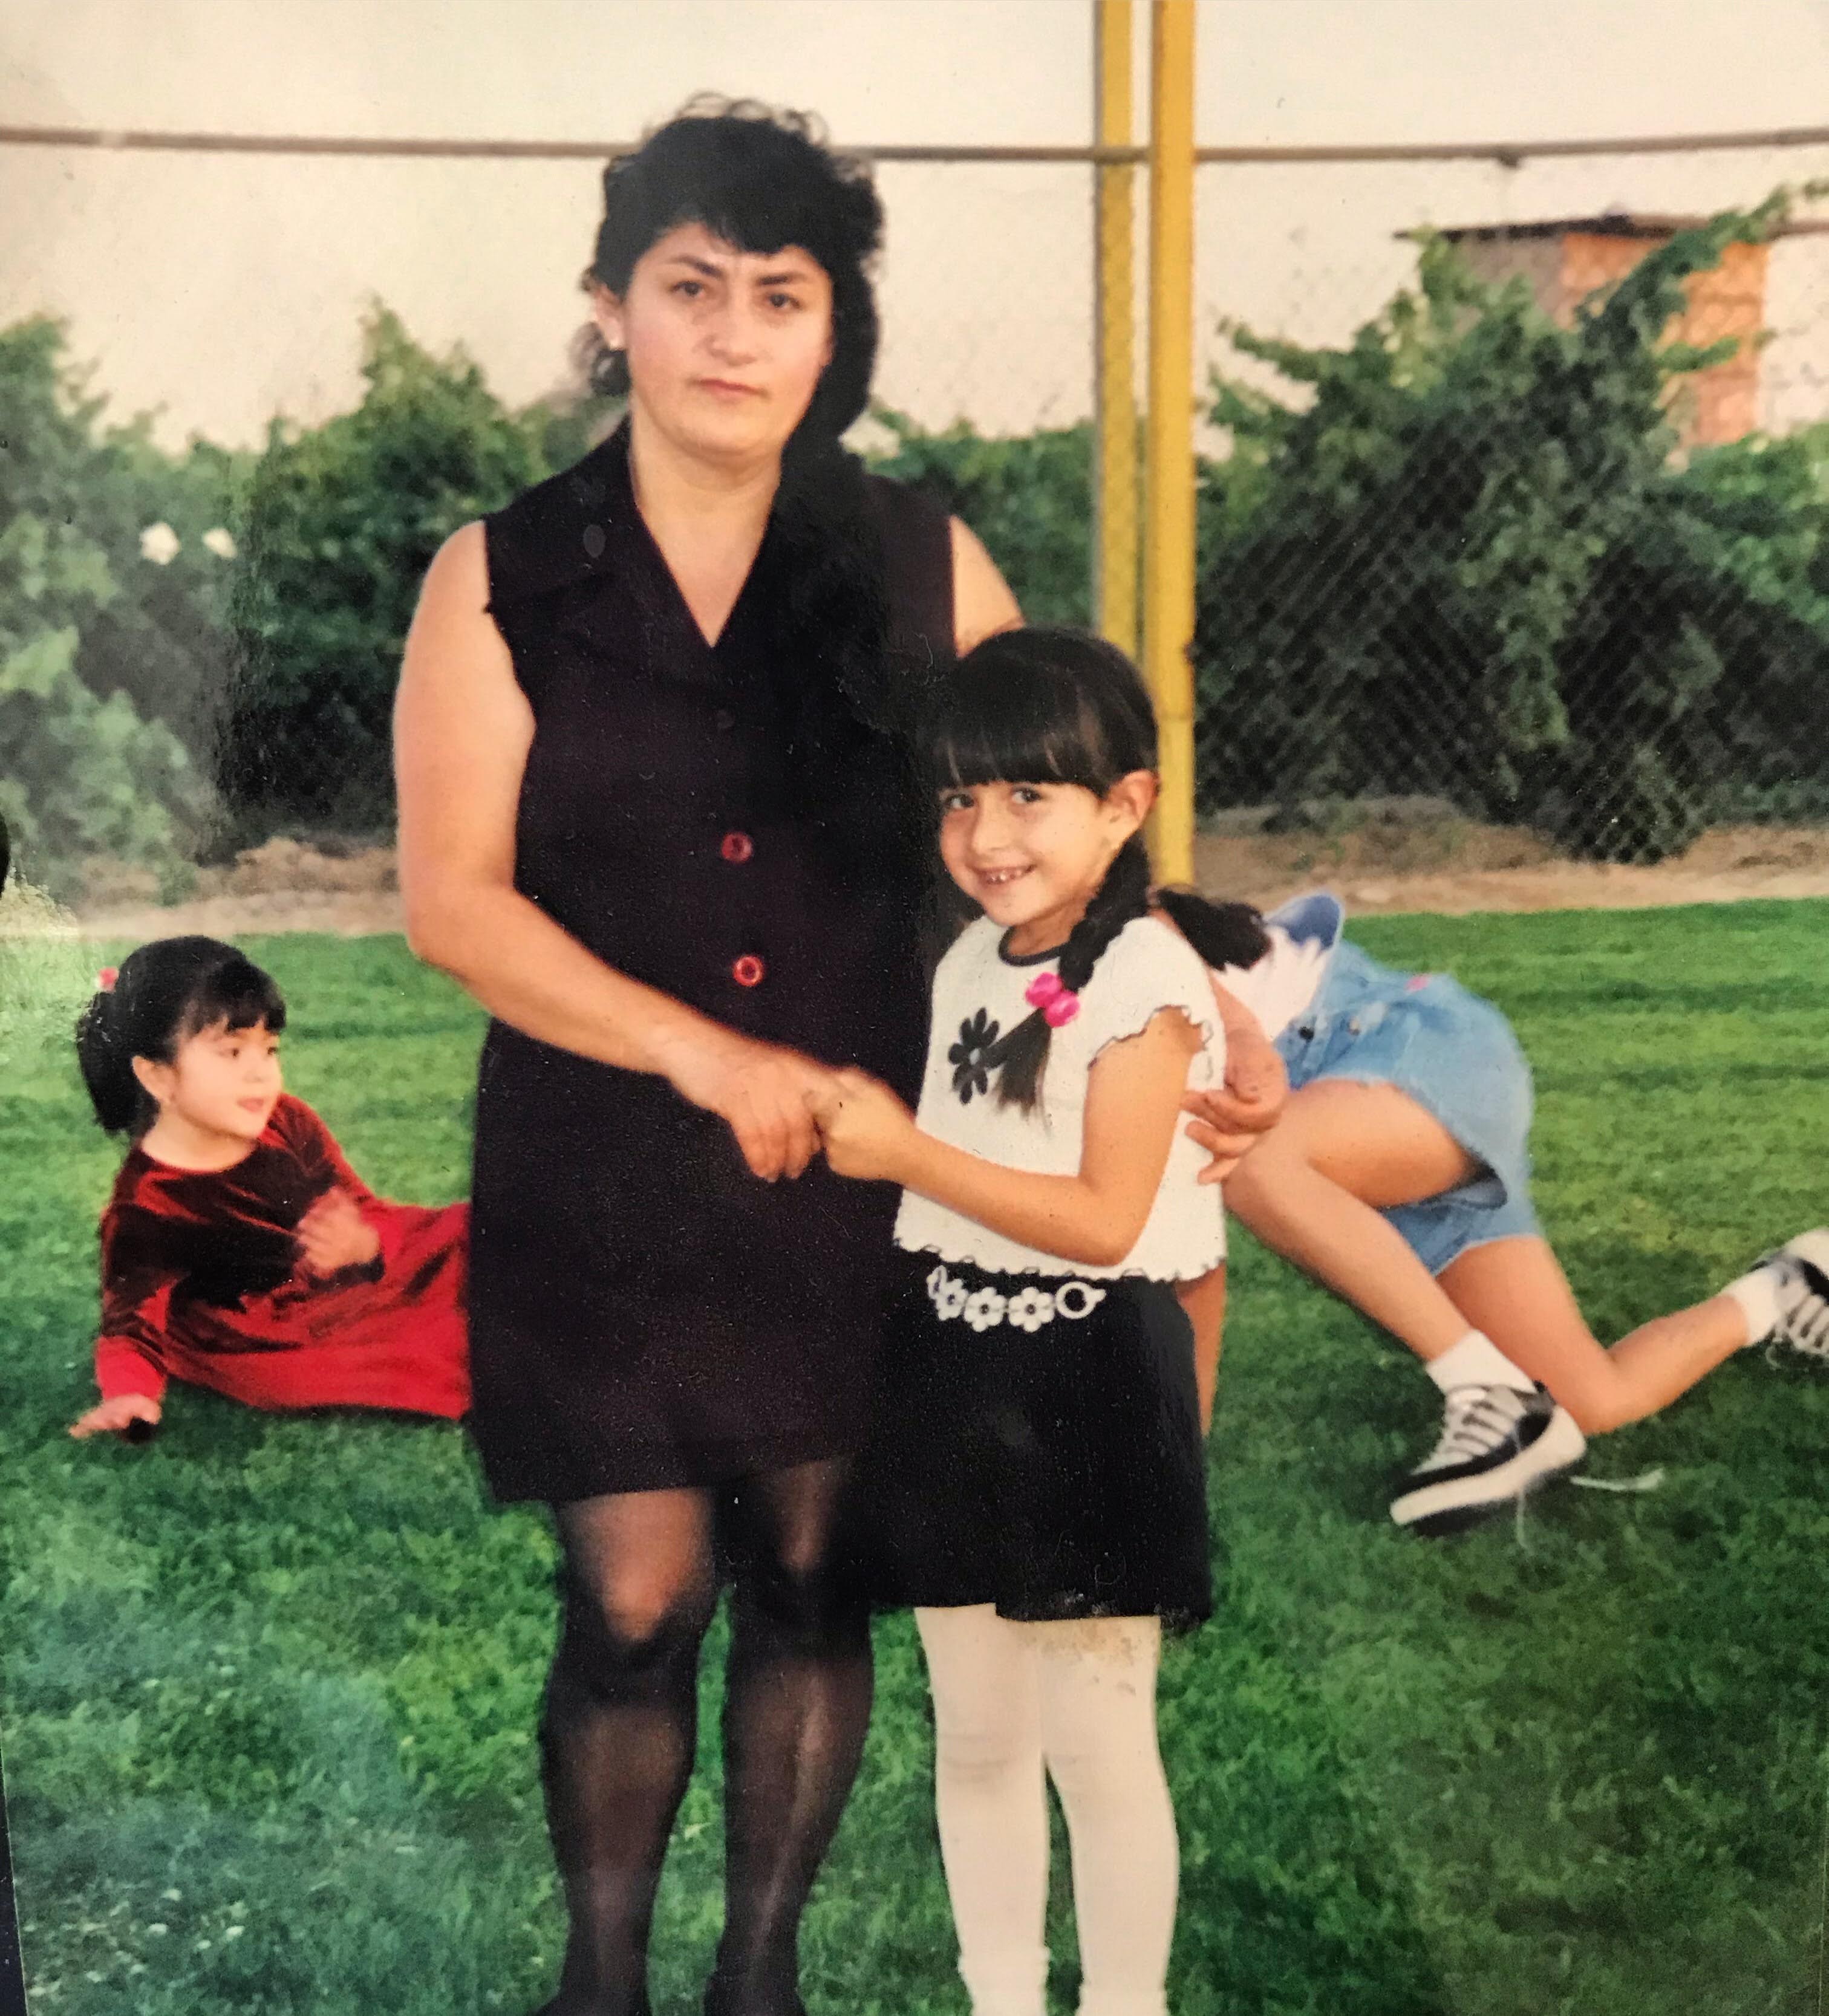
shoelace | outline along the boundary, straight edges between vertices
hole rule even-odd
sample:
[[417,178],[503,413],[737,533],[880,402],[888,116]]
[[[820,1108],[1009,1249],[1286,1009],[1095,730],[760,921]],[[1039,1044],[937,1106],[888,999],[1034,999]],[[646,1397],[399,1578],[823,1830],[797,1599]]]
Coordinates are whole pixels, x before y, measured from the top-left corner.
[[1438,1445],[1419,1470],[1426,1471],[1473,1459],[1486,1453],[1510,1436],[1528,1409],[1530,1396],[1503,1386],[1453,1388],[1445,1398],[1446,1419]]
[[1778,1334],[1794,1349],[1809,1355],[1829,1357],[1829,1301],[1816,1291],[1809,1273],[1802,1265],[1792,1260],[1778,1289],[1780,1323]]

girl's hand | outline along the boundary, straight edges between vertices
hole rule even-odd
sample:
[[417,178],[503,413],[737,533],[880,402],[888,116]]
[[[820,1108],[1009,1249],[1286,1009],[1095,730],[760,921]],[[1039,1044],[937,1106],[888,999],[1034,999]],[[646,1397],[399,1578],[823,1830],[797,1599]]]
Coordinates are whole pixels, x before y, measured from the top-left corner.
[[299,1250],[301,1271],[316,1277],[329,1277],[348,1268],[367,1265],[380,1251],[379,1236],[362,1216],[355,1201],[343,1189],[333,1188],[315,1202],[300,1220],[294,1233]]
[[831,1088],[834,1075],[820,1064],[795,1051],[720,1029],[680,1046],[664,1073],[676,1091],[692,1104],[716,1114],[730,1125],[751,1173],[767,1181],[801,1175],[820,1147],[810,1102]]
[[907,1143],[915,1131],[912,1115],[892,1090],[864,1072],[848,1068],[832,1075],[826,1086],[813,1095],[810,1107],[829,1166],[839,1175],[860,1179],[896,1179],[904,1168]]
[[101,1402],[81,1416],[70,1428],[70,1435],[79,1439],[105,1432],[127,1434],[135,1422],[146,1424],[149,1429],[157,1425],[162,1417],[161,1402],[150,1395],[130,1392]]

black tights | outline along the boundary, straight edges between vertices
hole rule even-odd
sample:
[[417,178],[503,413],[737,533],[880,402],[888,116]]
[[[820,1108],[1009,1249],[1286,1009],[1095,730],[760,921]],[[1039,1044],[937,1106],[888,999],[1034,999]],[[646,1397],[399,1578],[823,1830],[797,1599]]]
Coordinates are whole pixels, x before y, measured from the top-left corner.
[[565,1599],[561,1636],[547,1690],[542,1739],[548,1821],[572,1921],[559,1993],[542,2016],[647,2016],[646,1951],[660,1867],[695,1755],[698,1654],[716,1602],[719,1555],[733,1570],[732,1635],[723,1724],[727,1827],[726,1923],[706,2006],[709,2016],[800,2016],[796,1941],[800,1914],[855,1777],[868,1718],[872,1683],[868,1618],[834,1574],[830,1550],[846,1464],[838,1459],[750,1478],[735,1486],[609,1495],[556,1508]]

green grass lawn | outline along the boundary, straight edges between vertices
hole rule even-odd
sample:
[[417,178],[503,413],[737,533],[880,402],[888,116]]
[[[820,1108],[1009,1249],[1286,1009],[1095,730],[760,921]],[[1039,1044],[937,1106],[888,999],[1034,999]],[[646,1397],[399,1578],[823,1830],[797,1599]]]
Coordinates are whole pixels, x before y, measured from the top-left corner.
[[[1406,1356],[1239,1237],[1212,1466],[1214,1531],[1227,1563],[1221,1615],[1167,1657],[1162,1718],[1185,1856],[1172,2000],[1179,2016],[1539,2016],[1818,2011],[1824,1867],[1829,1384],[1748,1355],[1664,1415],[1597,1446],[1590,1476],[1663,1475],[1642,1494],[1554,1488],[1528,1513],[1448,1544],[1404,1539],[1383,1516],[1387,1474],[1433,1437],[1434,1391]],[[150,1446],[74,1445],[62,1431],[89,1399],[96,1215],[115,1166],[63,1053],[24,1053],[0,1078],[0,1532],[5,1545],[0,1719],[34,2016],[456,2016],[528,2010],[549,1992],[562,1934],[540,1820],[532,1730],[554,1623],[550,1545],[540,1516],[491,1511],[460,1431],[387,1419],[271,1420],[181,1390]],[[1355,934],[1398,963],[1450,968],[1512,1013],[1538,1071],[1542,1213],[1604,1334],[1708,1291],[1762,1247],[1829,1216],[1829,1049],[1823,1011],[1829,904],[1766,904],[1650,913],[1376,921]],[[289,994],[288,1082],[322,1112],[377,1190],[429,1203],[463,1193],[478,1014],[395,941],[251,940]],[[903,1618],[879,1627],[880,1694],[866,1763],[804,1939],[809,2004],[817,2012],[963,2012],[929,1813],[930,1729],[911,1629]],[[716,1933],[720,1859],[714,1701],[676,1841],[655,1939],[658,2016],[687,2016]],[[1071,1921],[1057,1906],[1057,2007],[1072,2007]]]

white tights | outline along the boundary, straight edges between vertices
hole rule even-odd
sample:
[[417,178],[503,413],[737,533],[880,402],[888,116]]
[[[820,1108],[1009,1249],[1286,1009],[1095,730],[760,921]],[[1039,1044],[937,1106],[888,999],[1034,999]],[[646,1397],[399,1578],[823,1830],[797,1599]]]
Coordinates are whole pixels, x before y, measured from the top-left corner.
[[1046,1949],[1044,1942],[1049,1841],[1044,1772],[1054,1779],[1068,1827],[1083,1980],[1080,2016],[1167,2016],[1164,1989],[1176,1902],[1179,1861],[1173,1812],[1157,1747],[1155,1689],[1161,1634],[1155,1617],[1025,1624],[1001,1618],[990,1605],[916,1610],[936,1708],[936,1806],[943,1857],[973,2016],[1045,2016]]

